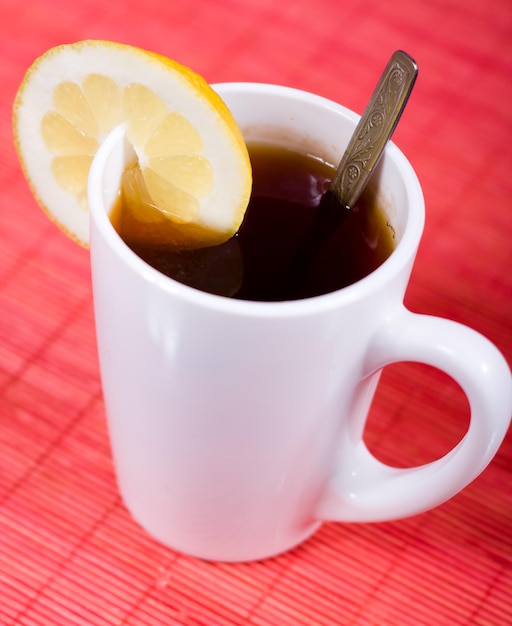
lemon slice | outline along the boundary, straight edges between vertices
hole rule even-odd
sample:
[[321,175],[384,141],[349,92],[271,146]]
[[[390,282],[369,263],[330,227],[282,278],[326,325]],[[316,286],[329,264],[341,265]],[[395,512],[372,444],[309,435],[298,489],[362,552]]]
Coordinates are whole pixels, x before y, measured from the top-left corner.
[[15,144],[23,170],[35,197],[47,214],[71,237],[84,246],[88,245],[89,232],[87,182],[90,165],[99,145],[114,127],[124,123],[128,139],[136,152],[138,163],[127,173],[126,200],[137,204],[138,219],[153,224],[163,222],[181,245],[195,247],[225,242],[238,230],[249,200],[252,179],[249,158],[241,132],[225,104],[203,78],[181,64],[157,54],[119,43],[89,40],[50,49],[36,60],[27,72],[15,98],[13,113],[13,125]]

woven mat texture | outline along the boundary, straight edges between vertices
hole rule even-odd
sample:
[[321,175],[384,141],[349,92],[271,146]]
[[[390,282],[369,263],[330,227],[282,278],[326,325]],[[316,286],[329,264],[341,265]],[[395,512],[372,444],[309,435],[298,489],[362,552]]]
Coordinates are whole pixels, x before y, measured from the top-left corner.
[[[512,623],[512,438],[509,434],[492,464],[458,496],[436,509],[406,520],[379,524],[325,524],[314,537],[294,551],[268,561],[237,565],[207,563],[173,552],[146,535],[130,517],[118,495],[108,443],[96,352],[88,252],[72,244],[39,210],[21,174],[12,143],[11,104],[27,66],[50,46],[87,38],[117,40],[160,52],[194,68],[210,81],[269,81],[313,91],[361,112],[387,59],[396,48],[406,49],[421,66],[418,82],[394,139],[413,164],[424,187],[428,220],[405,303],[411,310],[453,318],[476,329],[491,339],[512,363],[512,5],[509,0],[227,0],[0,0],[0,425],[0,625],[70,625],[301,626],[305,625],[412,626],[460,625],[503,626]],[[400,364],[386,369],[368,423],[365,440],[383,461],[400,466],[422,463],[442,455],[460,439],[468,424],[466,400],[452,380],[425,366]]]

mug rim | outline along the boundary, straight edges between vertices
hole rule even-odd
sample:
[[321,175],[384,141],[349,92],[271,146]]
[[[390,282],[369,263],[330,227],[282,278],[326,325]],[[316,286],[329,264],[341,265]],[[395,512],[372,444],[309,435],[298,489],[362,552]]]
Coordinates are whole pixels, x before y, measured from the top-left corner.
[[[300,316],[342,306],[366,297],[396,276],[415,256],[423,230],[425,215],[424,198],[420,183],[411,164],[402,151],[390,140],[385,149],[385,158],[393,160],[403,180],[408,204],[406,226],[396,248],[380,266],[363,278],[341,289],[324,294],[297,300],[277,301],[255,301],[238,299],[206,292],[179,282],[163,274],[144,261],[124,243],[108,217],[108,208],[104,206],[103,176],[107,162],[115,150],[126,145],[126,130],[123,124],[111,130],[99,148],[91,165],[88,181],[89,213],[91,239],[90,246],[92,255],[95,248],[92,221],[104,240],[115,254],[119,258],[144,280],[150,282],[162,290],[200,306],[237,315],[254,315],[262,317]],[[320,108],[326,107],[339,113],[356,124],[360,116],[350,109],[327,98],[300,89],[268,83],[250,82],[228,82],[211,84],[212,88],[222,97],[230,93],[263,94],[305,100]]]

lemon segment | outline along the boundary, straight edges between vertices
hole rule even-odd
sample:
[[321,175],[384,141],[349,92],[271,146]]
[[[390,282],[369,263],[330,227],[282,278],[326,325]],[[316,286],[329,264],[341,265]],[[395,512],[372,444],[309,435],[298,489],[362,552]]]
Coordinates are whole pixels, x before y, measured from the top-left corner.
[[86,188],[89,171],[94,157],[85,155],[81,156],[75,156],[55,157],[52,161],[52,172],[57,182],[62,189],[67,191],[71,194],[77,196]]
[[188,153],[199,153],[203,150],[203,145],[201,137],[193,125],[189,122],[180,114],[175,112],[167,114],[149,137],[145,144],[145,152],[148,157],[158,157],[176,155],[180,155]]
[[172,219],[176,224],[180,224],[195,221],[199,211],[199,200],[185,191],[179,186],[175,185],[166,178],[161,176],[153,169],[149,168],[142,169],[142,175],[154,210],[159,210],[163,215]]
[[55,87],[53,94],[53,99],[55,110],[60,115],[87,136],[92,137],[97,137],[99,131],[97,122],[91,111],[86,97],[80,86],[75,83],[68,81],[64,81]]
[[94,155],[99,146],[97,139],[88,135],[59,113],[52,110],[44,116],[41,122],[41,134],[46,146],[51,153],[58,156],[84,154]]
[[14,101],[13,126],[16,147],[24,173],[36,198],[47,213],[66,233],[84,246],[88,245],[88,213],[87,184],[89,168],[100,144],[112,129],[123,123],[139,163],[126,179],[130,183],[127,197],[138,198],[139,206],[134,210],[147,214],[146,223],[166,224],[165,231],[170,240],[186,248],[225,242],[238,230],[249,200],[252,180],[249,157],[241,132],[223,101],[200,76],[176,62],[156,54],[126,45],[102,41],[83,41],[51,49],[34,62],[27,72]]
[[200,155],[177,155],[175,156],[153,158],[149,160],[150,169],[177,187],[181,188],[184,192],[199,197],[206,196],[211,193],[213,186],[213,173],[211,165],[209,161]]
[[131,84],[124,89],[123,98],[123,108],[124,116],[127,126],[127,135],[130,142],[135,146],[143,144],[156,126],[164,117],[168,111],[167,107],[163,101],[150,89],[140,84]]
[[122,123],[122,109],[121,90],[114,80],[104,75],[98,74],[90,74],[85,76],[82,82],[82,90],[91,110],[94,111],[94,115],[98,128],[98,136],[104,137],[114,128]]

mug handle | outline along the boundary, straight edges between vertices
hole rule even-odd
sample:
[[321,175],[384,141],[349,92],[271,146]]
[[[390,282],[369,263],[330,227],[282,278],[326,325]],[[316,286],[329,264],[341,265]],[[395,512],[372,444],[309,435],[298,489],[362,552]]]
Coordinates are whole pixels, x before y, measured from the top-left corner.
[[506,434],[512,413],[512,379],[510,370],[503,356],[491,342],[475,331],[456,322],[436,317],[412,313],[402,306],[394,315],[390,316],[373,337],[368,350],[364,371],[369,376],[376,373],[387,365],[404,361],[424,363],[444,371],[459,384],[467,397],[470,409],[470,424],[462,440],[442,458],[423,465],[404,469],[394,468],[379,461],[371,454],[363,441],[361,431],[356,441],[347,441],[340,446],[340,459],[316,509],[316,517],[323,520],[368,522],[392,520],[418,514],[439,505],[459,492],[481,473],[494,456]]

